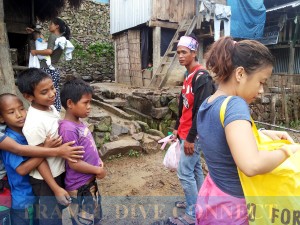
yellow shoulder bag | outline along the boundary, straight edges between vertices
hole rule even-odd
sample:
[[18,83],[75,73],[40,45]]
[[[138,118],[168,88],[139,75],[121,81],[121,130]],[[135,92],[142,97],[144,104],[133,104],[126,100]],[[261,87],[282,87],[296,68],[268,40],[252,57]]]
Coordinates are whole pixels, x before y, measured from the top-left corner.
[[[239,176],[247,204],[249,224],[254,225],[300,225],[300,153],[298,151],[287,159],[280,165],[272,171],[268,173],[251,177],[246,176],[245,174],[238,169]],[[258,151],[270,151],[275,150],[286,144],[290,144],[290,142],[286,140],[281,140],[275,141],[258,131],[252,117],[252,130],[258,146]],[[220,120],[224,128],[224,121],[226,108],[231,96],[228,96],[221,105],[220,114]]]

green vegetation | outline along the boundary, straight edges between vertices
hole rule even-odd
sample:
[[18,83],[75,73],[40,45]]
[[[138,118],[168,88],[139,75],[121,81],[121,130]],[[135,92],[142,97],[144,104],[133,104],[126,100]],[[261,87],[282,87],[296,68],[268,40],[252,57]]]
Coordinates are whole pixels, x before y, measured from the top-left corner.
[[108,160],[112,161],[111,160],[119,159],[123,156],[122,155],[121,153],[117,153],[119,154],[109,156],[108,159]]
[[73,55],[74,59],[80,59],[82,63],[86,64],[90,62],[94,62],[97,61],[101,62],[102,58],[106,58],[106,61],[109,61],[114,60],[114,48],[112,43],[106,42],[98,42],[92,43],[86,46],[84,46],[80,43],[74,40],[72,40],[72,42],[75,48]]
[[131,157],[136,157],[136,158],[140,156],[140,152],[132,149],[130,149],[129,153],[128,151],[128,156]]
[[291,121],[290,123],[290,127],[294,129],[300,129],[300,120],[295,120],[297,121]]

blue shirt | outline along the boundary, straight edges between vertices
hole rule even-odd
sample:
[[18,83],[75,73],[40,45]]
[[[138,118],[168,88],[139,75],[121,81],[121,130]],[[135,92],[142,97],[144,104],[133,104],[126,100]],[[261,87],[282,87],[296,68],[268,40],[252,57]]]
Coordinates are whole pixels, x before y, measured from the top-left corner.
[[[0,153],[0,180],[3,179],[3,178],[6,174],[5,168],[3,163],[2,156]],[[7,136],[5,135],[5,131],[6,125],[4,124],[0,124],[0,142],[2,142]]]
[[[240,181],[238,174],[237,168],[226,140],[224,128],[222,126],[220,119],[220,109],[223,102],[227,96],[220,96],[210,103],[205,100],[199,109],[197,117],[197,130],[199,138],[199,142],[204,154],[209,171],[210,176],[219,189],[232,196],[238,197],[242,197],[244,196]],[[246,120],[252,122],[248,105],[245,100],[237,96],[233,96],[228,103],[225,114],[224,123],[225,128],[230,123],[236,120]]]
[[[22,163],[28,159],[27,157],[19,156],[10,152],[2,150],[2,156],[4,165],[7,172],[9,183],[11,189],[12,201],[12,209],[24,209],[31,205],[35,202],[35,197],[31,185],[29,181],[29,175],[21,176],[16,172],[16,168]],[[18,143],[23,145],[27,145],[27,141],[23,135],[16,132],[7,127],[6,130],[6,135],[12,138]]]

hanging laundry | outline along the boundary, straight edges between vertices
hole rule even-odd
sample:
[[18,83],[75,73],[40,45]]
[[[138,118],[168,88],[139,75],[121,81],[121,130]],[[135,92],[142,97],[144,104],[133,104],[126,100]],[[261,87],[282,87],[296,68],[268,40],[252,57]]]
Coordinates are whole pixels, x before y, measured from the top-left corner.
[[214,40],[217,41],[220,37],[220,29],[221,23],[223,20],[224,28],[224,36],[230,36],[230,32],[231,14],[231,7],[229,6],[218,4],[216,4],[215,7],[214,27]]
[[199,12],[202,14],[205,19],[205,20],[209,22],[213,16],[214,8],[214,3],[209,0],[204,0],[202,1],[201,2]]

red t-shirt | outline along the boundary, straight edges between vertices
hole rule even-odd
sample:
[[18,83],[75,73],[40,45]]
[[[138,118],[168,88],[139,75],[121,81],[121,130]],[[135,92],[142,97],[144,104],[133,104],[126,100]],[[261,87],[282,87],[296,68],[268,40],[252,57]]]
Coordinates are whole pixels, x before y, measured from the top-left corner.
[[199,69],[205,69],[200,65],[198,65],[193,68],[192,67],[192,72],[185,78],[182,89],[181,93],[183,98],[183,103],[182,114],[180,119],[180,123],[178,129],[178,134],[181,139],[185,140],[187,136],[192,125],[192,114],[194,103],[194,94],[192,88],[192,81],[195,74]]

